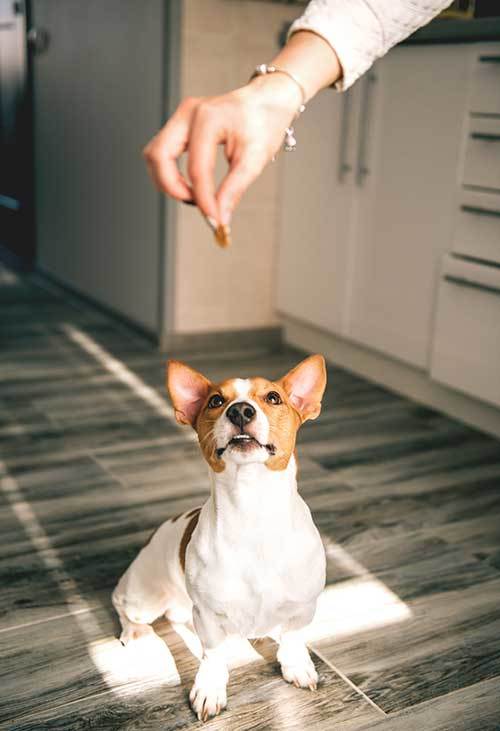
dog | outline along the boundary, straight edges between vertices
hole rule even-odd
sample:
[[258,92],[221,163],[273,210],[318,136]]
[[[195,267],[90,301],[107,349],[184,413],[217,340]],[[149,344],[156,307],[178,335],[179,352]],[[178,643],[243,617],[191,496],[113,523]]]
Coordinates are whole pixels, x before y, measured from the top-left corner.
[[234,378],[215,384],[181,361],[171,360],[167,366],[167,386],[178,423],[192,426],[197,433],[201,451],[209,467],[210,496],[204,505],[163,523],[127,569],[113,592],[112,601],[122,624],[122,644],[151,631],[150,624],[164,614],[171,622],[192,622],[204,650],[190,695],[191,708],[204,721],[226,708],[228,673],[223,647],[226,637],[236,634],[248,639],[270,636],[280,644],[277,655],[284,680],[298,687],[317,690],[318,676],[300,631],[312,621],[318,597],[325,586],[325,552],[309,509],[297,492],[296,432],[304,421],[318,417],[326,384],[325,360],[319,355],[311,355],[274,383],[262,377],[246,379]]

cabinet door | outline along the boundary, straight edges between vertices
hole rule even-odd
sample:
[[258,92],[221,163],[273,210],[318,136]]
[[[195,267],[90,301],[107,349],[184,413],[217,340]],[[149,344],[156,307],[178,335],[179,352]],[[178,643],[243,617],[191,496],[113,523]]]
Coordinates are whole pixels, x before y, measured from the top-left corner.
[[353,240],[355,259],[349,314],[349,337],[423,369],[428,363],[434,303],[442,254],[451,248],[454,213],[454,199],[462,129],[466,108],[466,82],[469,65],[469,49],[466,45],[428,46],[404,46],[396,48],[374,67],[372,82],[368,76],[361,81],[360,115],[362,119],[358,149],[355,228]]
[[444,260],[440,286],[431,367],[432,378],[451,387],[500,407],[500,270],[498,266],[447,255]]
[[34,26],[49,33],[49,46],[34,58],[35,134],[35,171],[37,254],[39,266],[64,283],[152,331],[156,331],[159,293],[159,275],[160,199],[150,182],[141,155],[141,148],[158,129],[162,119],[163,77],[163,3],[159,0],[141,3],[130,0],[97,0],[53,2],[49,0],[33,0]]
[[355,90],[342,95],[332,90],[326,90],[313,101],[296,125],[297,149],[292,153],[283,153],[282,198],[277,307],[280,312],[311,323],[328,331],[340,333],[345,329],[345,309],[349,262],[349,245],[352,199],[353,150],[357,115],[357,95]]

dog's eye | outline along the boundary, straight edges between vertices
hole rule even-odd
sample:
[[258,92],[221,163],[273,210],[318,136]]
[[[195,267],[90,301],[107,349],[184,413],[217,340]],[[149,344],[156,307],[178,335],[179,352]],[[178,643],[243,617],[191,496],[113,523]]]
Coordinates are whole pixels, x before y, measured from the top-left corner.
[[224,403],[224,398],[219,394],[213,394],[215,395],[211,396],[208,402],[208,407],[211,409],[217,408],[221,407]]
[[276,391],[272,391],[267,394],[266,399],[267,402],[274,405],[278,405],[282,403],[282,401],[280,396]]

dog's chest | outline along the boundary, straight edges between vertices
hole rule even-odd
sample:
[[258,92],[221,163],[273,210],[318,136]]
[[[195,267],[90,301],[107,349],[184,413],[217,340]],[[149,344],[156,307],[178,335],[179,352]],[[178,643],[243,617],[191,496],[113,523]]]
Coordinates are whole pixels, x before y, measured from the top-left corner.
[[314,601],[322,588],[324,579],[323,552],[313,523],[305,521],[297,535],[270,522],[251,529],[240,526],[226,532],[213,533],[207,530],[204,536],[203,529],[188,548],[187,577],[188,590],[194,601],[208,605],[213,612],[227,618],[228,627],[248,637],[255,637],[263,635],[284,622],[302,606]]

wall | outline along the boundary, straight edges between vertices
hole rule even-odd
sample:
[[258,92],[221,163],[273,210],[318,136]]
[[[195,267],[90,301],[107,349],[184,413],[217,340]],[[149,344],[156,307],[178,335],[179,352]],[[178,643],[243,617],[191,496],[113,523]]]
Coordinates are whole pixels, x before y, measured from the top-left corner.
[[[266,327],[276,324],[275,302],[279,189],[279,161],[270,165],[245,196],[233,219],[233,247],[225,252],[217,247],[206,224],[197,210],[178,204],[175,247],[171,261],[174,270],[169,279],[174,291],[170,300],[172,309],[170,326],[174,333],[186,333]],[[278,35],[285,23],[300,14],[300,8],[251,0],[186,0],[182,3],[180,77],[180,96],[220,94],[245,83],[257,64],[271,60],[278,50]]]

